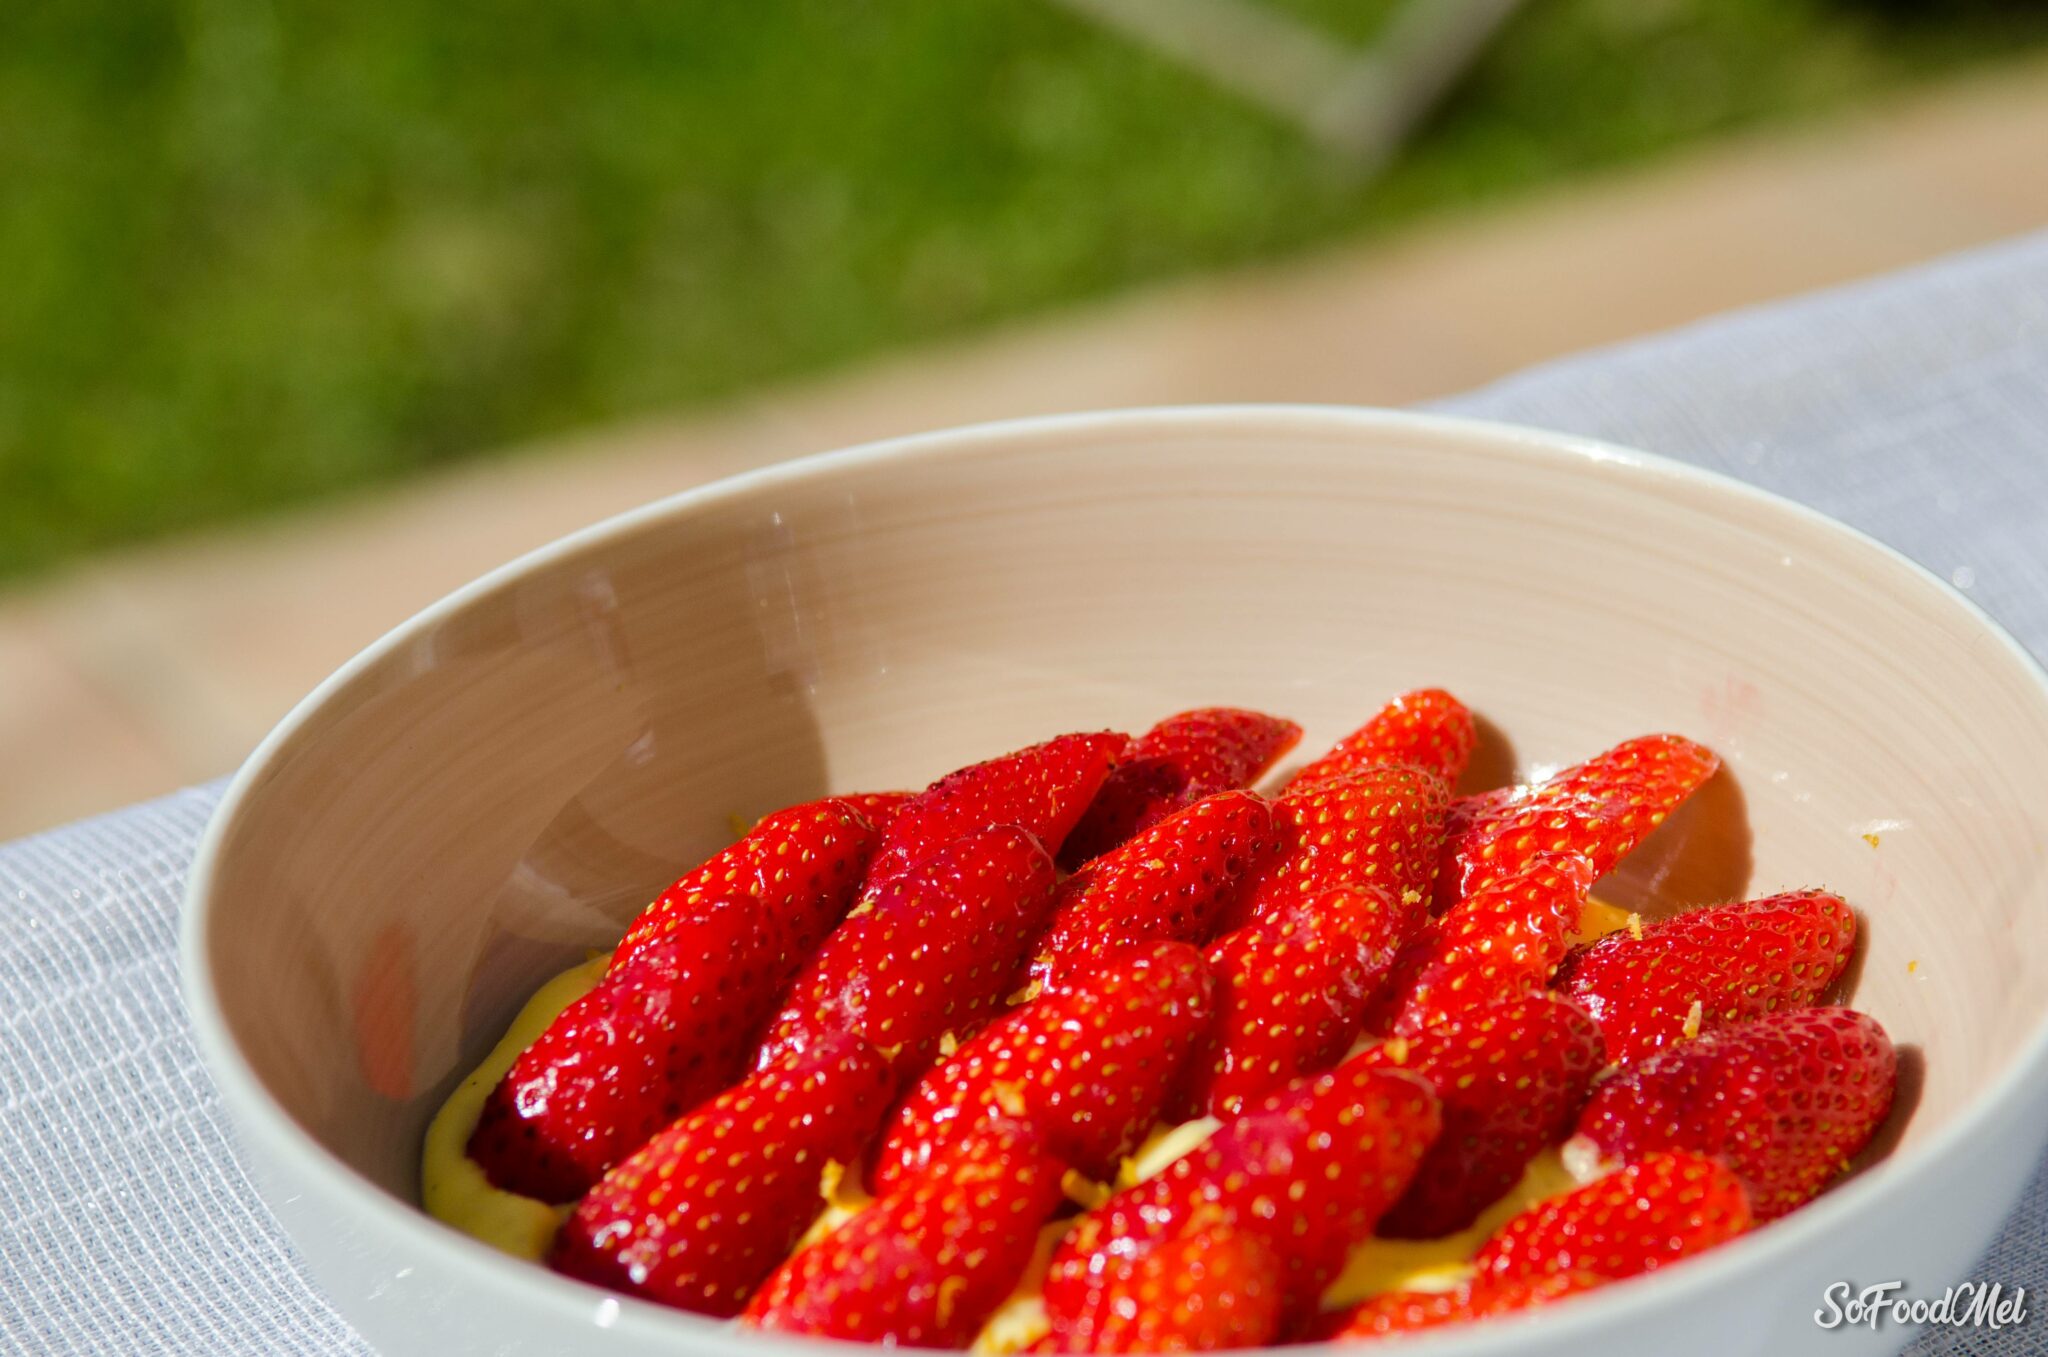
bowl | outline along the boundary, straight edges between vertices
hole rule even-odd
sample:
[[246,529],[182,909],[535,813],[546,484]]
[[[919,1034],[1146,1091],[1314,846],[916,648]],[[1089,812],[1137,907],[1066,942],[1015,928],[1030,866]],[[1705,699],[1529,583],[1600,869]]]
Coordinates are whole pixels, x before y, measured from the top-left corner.
[[541,979],[615,938],[660,886],[729,839],[731,821],[827,792],[920,785],[953,766],[1069,728],[1138,727],[1189,704],[1247,704],[1296,717],[1313,752],[1407,686],[1447,685],[1491,722],[1494,771],[1539,772],[1637,733],[1671,728],[1710,743],[1729,766],[1693,818],[1610,889],[1684,903],[1809,884],[1837,889],[1863,910],[1868,937],[1853,995],[1905,1048],[1907,1077],[1882,1160],[1784,1221],[1683,1267],[1550,1309],[1433,1338],[1415,1350],[1451,1354],[1849,1354],[1892,1349],[1897,1328],[1821,1330],[1814,1320],[1830,1283],[1904,1280],[1907,1295],[1935,1295],[1963,1277],[2016,1198],[2048,1134],[2048,683],[2028,655],[1954,592],[1885,547],[1789,502],[1639,452],[1531,430],[1408,414],[1317,408],[1207,408],[1047,418],[901,439],[772,468],[678,496],[586,530],[484,577],[400,627],[327,680],[266,739],[227,792],[192,871],[183,947],[189,1008],[255,1179],[335,1306],[386,1354],[762,1354],[806,1348],[605,1293],[501,1256],[433,1221],[415,1207],[419,1140],[432,1111]]

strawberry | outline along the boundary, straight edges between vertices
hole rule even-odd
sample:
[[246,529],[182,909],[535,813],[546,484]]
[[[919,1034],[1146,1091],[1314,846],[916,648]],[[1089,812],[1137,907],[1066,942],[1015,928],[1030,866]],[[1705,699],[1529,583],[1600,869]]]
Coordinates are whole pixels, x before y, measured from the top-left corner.
[[1063,881],[1055,909],[1031,969],[1040,983],[1051,983],[1090,967],[1109,950],[1151,938],[1206,943],[1224,909],[1232,903],[1241,880],[1264,861],[1275,847],[1272,812],[1257,794],[1236,790],[1211,796],[1171,814]]
[[1301,728],[1291,721],[1244,709],[1206,707],[1168,717],[1132,741],[1058,855],[1061,867],[1070,870],[1114,849],[1178,809],[1213,793],[1249,787],[1300,741]]
[[1681,1150],[1724,1158],[1747,1184],[1758,1220],[1772,1220],[1815,1196],[1861,1150],[1889,1114],[1896,1078],[1896,1053],[1879,1023],[1844,1007],[1784,1011],[1743,1025],[1714,1031],[1633,1062],[1598,1088],[1580,1117],[1571,1157],[1632,1159],[1660,1150]]
[[1856,919],[1846,902],[1830,893],[1808,890],[1692,911],[1644,928],[1640,937],[1618,932],[1572,952],[1558,975],[1557,986],[1583,1004],[1601,1024],[1612,1060],[1627,1062],[1696,1034],[1816,1001],[1842,973],[1856,942]]
[[775,920],[744,900],[703,902],[674,917],[622,967],[611,970],[600,985],[567,1007],[518,1059],[490,1095],[468,1144],[468,1153],[497,1187],[548,1202],[573,1201],[608,1169],[685,1111],[729,1085],[742,1072],[755,1035],[800,959],[781,937]]
[[1462,829],[1445,843],[1436,881],[1437,906],[1441,913],[1485,880],[1512,871],[1538,852],[1575,853],[1588,858],[1596,878],[1603,876],[1719,768],[1719,758],[1701,746],[1673,734],[1634,738],[1536,785],[1506,795],[1490,794],[1461,810]]
[[800,973],[761,1046],[755,1064],[764,1069],[831,1032],[854,1032],[877,1044],[906,1074],[923,1067],[946,1032],[966,1033],[993,1016],[1021,981],[1027,943],[1042,928],[1053,899],[1056,869],[1033,835],[1020,827],[1003,826],[972,832],[886,883],[854,909]]
[[902,810],[916,797],[917,793],[906,791],[850,794],[837,799],[851,806],[868,820],[878,834],[886,833]]
[[1110,1257],[1104,1276],[1087,1291],[1083,1310],[1058,1315],[1049,1350],[1062,1352],[1125,1353],[1209,1351],[1266,1345],[1278,1337],[1282,1319],[1283,1263],[1273,1246],[1258,1234],[1219,1222],[1198,1226],[1132,1258]]
[[1547,986],[1557,965],[1567,956],[1593,877],[1592,865],[1577,855],[1538,854],[1519,867],[1481,885],[1447,914],[1423,926],[1398,961],[1395,972],[1368,1014],[1368,1029],[1412,1035],[1466,1010]]
[[1214,1014],[1214,982],[1198,951],[1182,943],[1153,941],[1108,954],[1095,969],[1051,990],[996,1022],[930,1071],[904,1101],[876,1156],[875,1183],[885,1189],[918,1172],[953,1143],[986,1126],[1012,1122],[1032,1127],[1050,1151],[1092,1178],[1108,1179],[1153,1124],[1169,1088]]
[[758,1073],[673,1123],[604,1176],[577,1204],[558,1234],[547,1263],[558,1272],[619,1291],[708,1315],[730,1317],[789,1252],[820,1211],[819,1180],[826,1160],[853,1161],[886,1113],[894,1092],[888,1061],[858,1036],[826,1036],[785,1064]]
[[1723,1243],[1749,1229],[1754,1221],[1747,1193],[1732,1171],[1716,1160],[1685,1153],[1651,1154],[1591,1183],[1538,1204],[1510,1219],[1483,1245],[1474,1260],[1478,1278],[1487,1286],[1553,1274],[1578,1272],[1618,1280],[1669,1265]]
[[1598,1027],[1578,1006],[1547,992],[1534,992],[1459,1011],[1451,1019],[1412,1038],[1396,1037],[1358,1056],[1360,1063],[1408,1070],[1431,1082],[1441,1103],[1443,1128],[1402,1199],[1379,1224],[1379,1234],[1394,1238],[1430,1239],[1468,1227],[1483,1209],[1511,1187],[1538,1153],[1562,1138],[1585,1101],[1593,1077],[1605,1065]]
[[647,944],[671,931],[707,900],[751,899],[787,933],[791,946],[807,954],[847,911],[880,837],[864,813],[846,800],[828,798],[783,809],[763,819],[752,831],[675,882],[631,923],[616,950],[610,970],[617,973]]
[[1091,1313],[1100,1301],[1094,1294],[1114,1259],[1135,1257],[1193,1230],[1227,1223],[1269,1244],[1284,1260],[1283,1318],[1305,1316],[1353,1246],[1368,1236],[1377,1220],[1404,1192],[1440,1124],[1436,1099],[1425,1082],[1408,1073],[1352,1063],[1268,1094],[1162,1172],[1119,1193],[1087,1215],[1054,1252],[1044,1289],[1055,1331],[1071,1317]]
[[1338,886],[1369,885],[1382,887],[1400,898],[1411,892],[1426,899],[1435,868],[1448,796],[1443,780],[1429,771],[1403,765],[1372,766],[1286,794],[1273,804],[1280,849],[1247,884],[1234,925],[1272,913],[1283,903]]
[[1494,1282],[1472,1281],[1443,1292],[1399,1291],[1379,1294],[1343,1312],[1328,1317],[1318,1326],[1317,1337],[1339,1341],[1369,1339],[1483,1319],[1541,1306],[1606,1284],[1608,1279],[1590,1273],[1566,1271]]
[[1463,773],[1477,742],[1475,722],[1469,710],[1456,698],[1442,689],[1423,689],[1397,697],[1359,729],[1340,741],[1332,750],[1300,770],[1288,786],[1292,791],[1379,764],[1408,764],[1430,770],[1452,786]]
[[1069,734],[948,774],[898,809],[870,866],[862,895],[871,897],[880,887],[961,837],[998,825],[1014,825],[1032,834],[1051,854],[1057,852],[1102,785],[1129,739],[1120,733]]
[[1039,1229],[1062,1199],[1063,1165],[1043,1152],[1029,1133],[1006,1128],[963,1141],[923,1174],[888,1192],[830,1235],[787,1261],[769,1278],[744,1311],[743,1320],[760,1329],[910,1347],[964,1348],[1014,1286],[1036,1249]]
[[1336,887],[1276,906],[1268,915],[1215,941],[1206,955],[1222,986],[1221,1011],[1192,1062],[1184,1107],[1189,1115],[1235,1116],[1248,1100],[1296,1077],[1330,1068],[1352,1044],[1369,1001],[1389,971],[1397,951],[1427,915],[1421,897],[1412,893],[1405,902],[1382,886]]

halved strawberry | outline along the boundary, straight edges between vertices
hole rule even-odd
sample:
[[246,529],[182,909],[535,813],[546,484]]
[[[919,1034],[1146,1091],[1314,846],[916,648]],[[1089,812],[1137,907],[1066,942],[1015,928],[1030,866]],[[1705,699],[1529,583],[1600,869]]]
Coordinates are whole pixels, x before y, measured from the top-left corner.
[[1666,1266],[1718,1245],[1747,1231],[1754,1222],[1748,1194],[1734,1173],[1719,1161],[1686,1152],[1649,1155],[1589,1184],[1540,1203],[1510,1219],[1481,1248],[1474,1260],[1478,1277],[1488,1286],[1513,1279],[1576,1272],[1617,1280]]
[[1012,1128],[999,1128],[959,1143],[921,1175],[886,1193],[837,1230],[784,1263],[746,1306],[744,1321],[761,1329],[911,1347],[963,1348],[1011,1291],[1034,1253],[1041,1226],[1064,1199],[1061,1187],[1064,1166],[1041,1150],[1032,1134]]
[[1457,1012],[1447,1021],[1411,1037],[1394,1037],[1357,1057],[1361,1063],[1408,1070],[1430,1081],[1442,1105],[1443,1128],[1404,1196],[1379,1224],[1379,1234],[1394,1238],[1432,1239],[1464,1228],[1518,1180],[1532,1158],[1564,1137],[1585,1100],[1594,1075],[1605,1065],[1598,1027],[1578,1006],[1551,993],[1533,992]]
[[1609,1279],[1583,1272],[1558,1272],[1497,1282],[1472,1281],[1443,1292],[1395,1291],[1375,1296],[1342,1313],[1330,1316],[1318,1327],[1317,1337],[1339,1341],[1370,1339],[1484,1319],[1548,1304],[1607,1284]]
[[1274,906],[1264,918],[1241,927],[1212,944],[1206,957],[1222,985],[1221,1011],[1191,1062],[1183,1109],[1188,1115],[1235,1116],[1249,1100],[1304,1074],[1317,1073],[1335,1064],[1356,1038],[1367,1006],[1387,974],[1399,949],[1427,916],[1421,897],[1411,892],[1405,901],[1382,886],[1336,887]]
[[1179,808],[1214,793],[1248,787],[1298,743],[1302,729],[1292,721],[1249,710],[1222,707],[1192,710],[1168,717],[1132,741],[1058,855],[1060,865],[1069,871],[1111,850]]
[[1056,869],[1033,835],[1013,825],[973,831],[891,879],[854,909],[801,972],[762,1043],[755,1064],[764,1069],[830,1033],[854,1032],[877,1044],[907,1074],[924,1067],[946,1032],[966,1033],[992,1017],[1022,981],[1028,943],[1042,929],[1053,900]]
[[1340,741],[1329,752],[1300,770],[1289,784],[1289,790],[1299,789],[1374,765],[1408,764],[1428,769],[1442,778],[1447,786],[1454,785],[1466,767],[1477,741],[1473,715],[1459,700],[1443,689],[1423,689],[1398,696],[1362,727]]
[[1336,887],[1358,885],[1379,886],[1402,898],[1410,892],[1427,899],[1438,855],[1448,794],[1442,779],[1429,771],[1402,764],[1366,768],[1286,794],[1274,803],[1274,818],[1282,849],[1249,881],[1233,925],[1271,915],[1281,904]]
[[792,947],[807,953],[835,926],[850,906],[880,837],[867,815],[847,800],[828,798],[783,809],[764,818],[749,833],[673,883],[631,923],[615,952],[611,972],[620,971],[650,942],[669,933],[706,901],[750,898],[784,930]]
[[854,808],[867,818],[878,834],[886,833],[897,817],[918,794],[909,790],[850,794],[837,798]]
[[517,1060],[487,1099],[466,1151],[497,1187],[552,1203],[572,1200],[665,1125],[739,1078],[759,1028],[801,959],[752,899],[696,902],[590,992],[567,1007]]
[[1607,873],[1720,767],[1718,757],[1702,746],[1675,735],[1650,735],[1626,741],[1537,785],[1506,794],[1489,794],[1461,810],[1462,831],[1445,842],[1436,883],[1437,908],[1444,911],[1484,881],[1514,870],[1538,853],[1573,853],[1589,859],[1597,878]]
[[1093,965],[1104,953],[1151,938],[1206,943],[1248,873],[1261,866],[1275,847],[1272,812],[1265,801],[1252,792],[1232,791],[1210,796],[1172,814],[1092,862],[1062,882],[1052,920],[1039,944],[1031,970],[1040,983],[1054,983]]
[[994,826],[1013,825],[1030,832],[1049,852],[1056,854],[1097,793],[1129,741],[1127,736],[1113,732],[1064,735],[998,758],[957,770],[936,782],[898,809],[870,866],[862,895],[871,897],[879,887],[960,838]]
[[1109,1257],[1102,1278],[1086,1292],[1083,1310],[1055,1315],[1048,1351],[1074,1353],[1141,1353],[1210,1351],[1266,1345],[1279,1337],[1283,1316],[1283,1263],[1273,1245],[1259,1234],[1220,1221],[1198,1226],[1134,1257]]
[[1197,950],[1179,942],[1151,942],[1109,954],[1094,968],[997,1021],[929,1072],[906,1098],[876,1156],[875,1184],[886,1189],[919,1171],[953,1144],[985,1127],[1008,1123],[1030,1126],[1054,1154],[1092,1178],[1107,1179],[1153,1124],[1168,1090],[1214,1014],[1214,981]]
[[1896,1053],[1876,1020],[1843,1007],[1784,1011],[1740,1026],[1721,1029],[1637,1060],[1600,1085],[1580,1117],[1570,1159],[1633,1159],[1657,1150],[1684,1150],[1725,1159],[1747,1183],[1758,1220],[1770,1220],[1809,1200],[1844,1170],[1888,1116],[1896,1080]]
[[1601,1024],[1612,1060],[1625,1063],[1694,1034],[1814,1002],[1838,979],[1854,950],[1857,928],[1854,913],[1841,898],[1823,891],[1807,890],[1690,911],[1644,928],[1639,936],[1617,932],[1572,952],[1558,973],[1557,986],[1583,1004]]
[[738,1313],[756,1287],[787,1255],[820,1211],[819,1177],[827,1160],[854,1161],[888,1110],[895,1086],[887,1060],[858,1036],[836,1035],[822,1039],[786,1063],[756,1074],[671,1125],[610,1171],[578,1203],[556,1238],[547,1263],[558,1272],[639,1297],[722,1318]]
[[1306,1316],[1347,1255],[1405,1190],[1440,1125],[1437,1101],[1426,1082],[1405,1072],[1352,1063],[1269,1094],[1159,1174],[1120,1192],[1086,1216],[1053,1254],[1045,1288],[1046,1304],[1056,1330],[1071,1317],[1092,1313],[1101,1302],[1096,1294],[1114,1259],[1137,1257],[1172,1239],[1224,1222],[1268,1243],[1284,1259],[1283,1321]]
[[1568,953],[1594,875],[1591,864],[1577,855],[1539,854],[1517,868],[1480,885],[1446,915],[1423,926],[1398,961],[1393,975],[1374,1003],[1366,1024],[1370,1030],[1413,1035],[1465,1011],[1548,985],[1555,969]]

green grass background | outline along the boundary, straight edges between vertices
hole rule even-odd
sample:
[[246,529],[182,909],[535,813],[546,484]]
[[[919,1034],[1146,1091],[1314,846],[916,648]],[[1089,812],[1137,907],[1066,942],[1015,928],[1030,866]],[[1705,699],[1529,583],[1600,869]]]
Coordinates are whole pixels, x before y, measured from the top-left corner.
[[[1722,130],[1828,107],[2048,39],[2041,5],[1847,3],[1821,0],[1532,0],[1442,116],[1386,179],[1364,190],[1293,132],[1178,69],[1037,0],[623,0],[588,6],[505,0],[15,0],[0,6],[0,576],[25,574],[93,549],[311,498],[632,414],[677,407],[1068,299],[1264,256],[1646,156]],[[1387,4],[1268,0],[1348,35],[1369,37]]]

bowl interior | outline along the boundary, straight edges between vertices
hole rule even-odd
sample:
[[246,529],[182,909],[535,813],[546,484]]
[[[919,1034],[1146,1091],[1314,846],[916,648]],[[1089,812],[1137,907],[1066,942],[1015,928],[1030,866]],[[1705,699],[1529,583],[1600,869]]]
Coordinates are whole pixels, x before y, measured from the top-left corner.
[[1811,884],[1842,891],[1865,914],[1868,942],[1853,996],[1911,1052],[1900,1134],[1910,1144],[1954,1117],[2012,1061],[2048,1008],[2048,880],[2037,809],[2048,802],[2048,701],[2029,663],[1943,587],[1878,547],[1790,506],[1650,460],[1486,426],[1337,411],[1212,411],[1046,421],[945,435],[771,471],[645,511],[522,562],[414,621],[338,677],[273,738],[219,841],[202,936],[229,1035],[270,1095],[320,1144],[386,1191],[413,1199],[419,1136],[433,1108],[541,978],[615,937],[641,903],[755,815],[822,792],[918,786],[956,765],[1069,728],[1136,727],[1189,704],[1256,705],[1303,721],[1310,755],[1402,688],[1439,683],[1461,694],[1493,727],[1480,776],[1540,772],[1638,732],[1675,729],[1719,749],[1729,770],[1604,890],[1619,903],[1680,905]]

